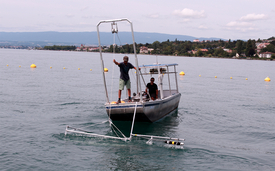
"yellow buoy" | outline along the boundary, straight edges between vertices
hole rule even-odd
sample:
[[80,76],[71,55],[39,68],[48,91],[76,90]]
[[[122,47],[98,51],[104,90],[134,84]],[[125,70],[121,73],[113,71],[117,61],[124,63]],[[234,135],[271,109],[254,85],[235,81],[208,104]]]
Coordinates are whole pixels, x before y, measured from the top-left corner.
[[217,76],[214,77],[217,78]]
[[104,68],[104,72],[108,72],[108,69],[106,68]]
[[21,67],[19,64],[19,69]]
[[36,65],[35,64],[31,64],[30,68],[36,68]]
[[248,80],[248,78],[245,79]]
[[77,69],[80,70],[80,68]]
[[7,66],[9,66],[8,63]]
[[52,69],[52,67],[49,68]]
[[63,69],[66,69],[64,66]]
[[198,76],[201,77],[201,75]]
[[180,75],[184,75],[186,74],[182,71],[178,74]]
[[232,79],[232,77],[229,78]]
[[89,70],[92,71],[92,69]]
[[264,80],[264,81],[268,81],[268,82],[272,80],[268,77],[267,76]]

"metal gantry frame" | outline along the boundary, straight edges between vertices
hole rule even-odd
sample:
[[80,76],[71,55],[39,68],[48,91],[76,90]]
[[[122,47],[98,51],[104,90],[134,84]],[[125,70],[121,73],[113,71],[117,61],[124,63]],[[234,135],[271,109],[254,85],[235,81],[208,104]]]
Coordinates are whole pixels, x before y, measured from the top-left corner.
[[[105,89],[106,99],[107,103],[110,103],[106,82],[106,80],[104,72],[104,63],[102,53],[101,43],[100,39],[100,35],[99,26],[104,23],[111,23],[112,31],[112,33],[117,33],[118,31],[117,22],[121,22],[125,21],[129,23],[131,27],[132,38],[133,42],[133,46],[135,58],[135,62],[137,70],[139,71],[138,59],[137,58],[135,42],[134,35],[133,25],[131,21],[127,19],[116,19],[112,20],[108,20],[100,21],[97,25],[97,31],[99,47],[100,56],[101,60],[102,72],[104,84]],[[137,93],[142,90],[141,88],[140,77],[139,72],[136,72],[137,84]],[[142,101],[142,96],[140,96],[140,101]],[[113,26],[116,26],[116,28],[113,28]]]

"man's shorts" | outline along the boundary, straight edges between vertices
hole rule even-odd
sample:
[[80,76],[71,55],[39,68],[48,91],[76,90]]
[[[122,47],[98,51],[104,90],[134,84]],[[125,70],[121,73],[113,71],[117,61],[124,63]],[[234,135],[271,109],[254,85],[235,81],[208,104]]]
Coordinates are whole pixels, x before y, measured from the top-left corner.
[[127,81],[125,81],[121,79],[119,81],[119,90],[124,90],[124,86],[126,85],[126,88],[129,89],[131,88],[131,84],[130,79]]

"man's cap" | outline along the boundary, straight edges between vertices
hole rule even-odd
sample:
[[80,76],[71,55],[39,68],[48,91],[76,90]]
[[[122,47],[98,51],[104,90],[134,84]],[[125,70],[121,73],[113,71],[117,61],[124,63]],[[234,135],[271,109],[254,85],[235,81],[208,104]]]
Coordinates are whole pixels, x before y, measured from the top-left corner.
[[128,56],[124,56],[123,59],[123,61],[127,61],[127,63],[129,59]]

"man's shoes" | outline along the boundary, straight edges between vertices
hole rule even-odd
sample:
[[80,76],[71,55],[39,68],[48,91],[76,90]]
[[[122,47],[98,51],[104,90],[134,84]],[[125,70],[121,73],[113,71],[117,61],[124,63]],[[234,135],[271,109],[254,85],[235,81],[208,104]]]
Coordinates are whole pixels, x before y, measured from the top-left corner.
[[132,98],[130,97],[129,96],[128,102],[132,102]]
[[118,99],[117,104],[121,103],[121,100],[119,100]]

